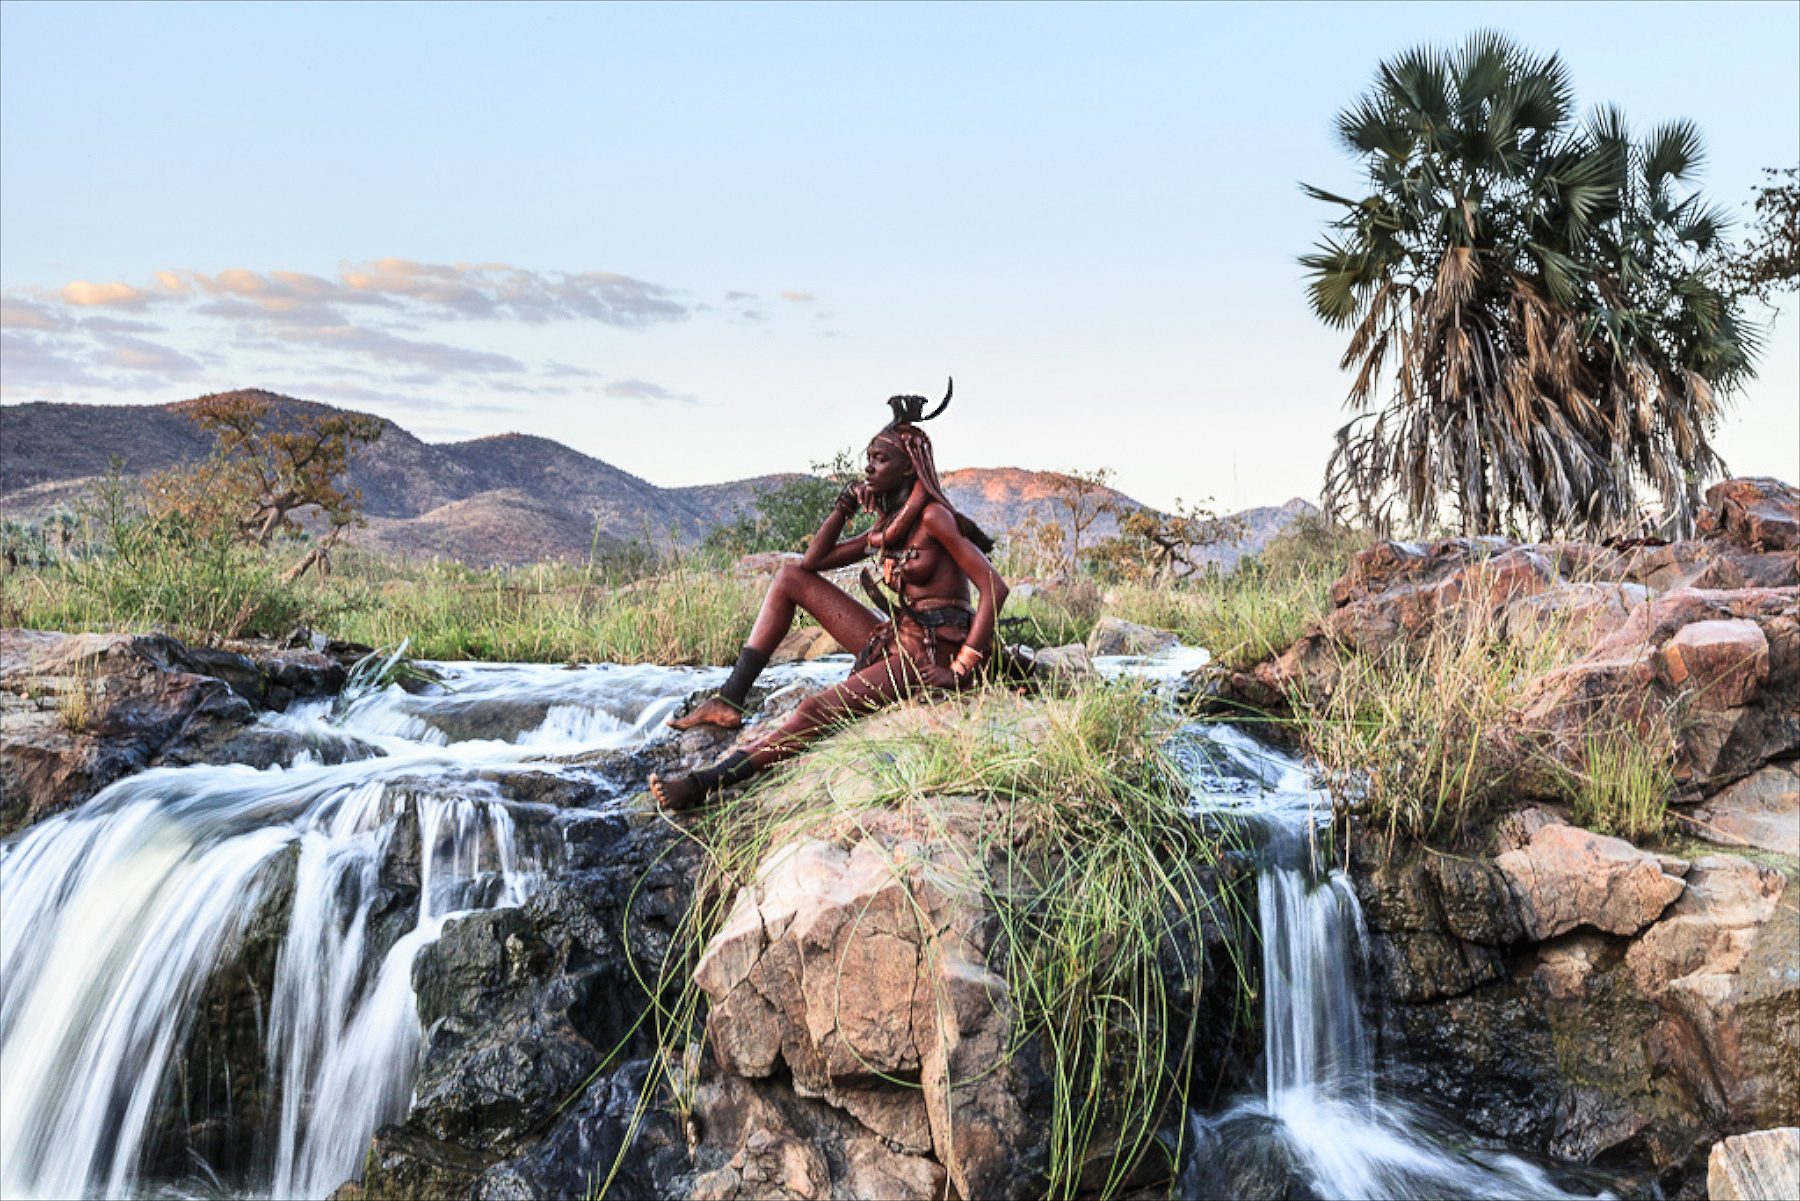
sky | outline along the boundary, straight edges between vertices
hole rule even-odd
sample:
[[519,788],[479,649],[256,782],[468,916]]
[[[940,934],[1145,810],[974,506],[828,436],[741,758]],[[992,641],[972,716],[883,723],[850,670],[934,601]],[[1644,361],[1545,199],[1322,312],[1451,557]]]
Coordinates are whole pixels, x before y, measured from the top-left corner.
[[[1156,507],[1208,501],[1225,510],[1316,496],[1350,379],[1337,368],[1346,338],[1309,314],[1299,263],[1333,215],[1299,184],[1357,193],[1362,171],[1334,138],[1334,116],[1368,89],[1381,61],[1422,42],[1448,46],[1490,28],[1568,64],[1581,109],[1617,103],[1639,131],[1682,117],[1699,124],[1709,152],[1700,190],[1743,219],[1765,168],[1800,163],[1800,3],[1510,4],[59,4],[0,3],[0,400],[148,404],[252,386],[382,415],[431,442],[516,432],[550,437],[666,487],[802,469],[867,442],[894,392],[940,394],[952,375],[957,399],[933,428],[940,467],[1111,468],[1122,491]],[[1716,442],[1734,473],[1800,479],[1800,308],[1791,292],[1778,309],[1753,311],[1768,327],[1759,377],[1736,397]]]

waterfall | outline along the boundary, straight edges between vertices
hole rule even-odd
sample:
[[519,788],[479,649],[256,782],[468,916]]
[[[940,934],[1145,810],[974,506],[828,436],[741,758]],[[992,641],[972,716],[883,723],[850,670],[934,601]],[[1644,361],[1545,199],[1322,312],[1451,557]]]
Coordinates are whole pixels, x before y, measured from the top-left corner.
[[1182,1182],[1185,1197],[1306,1195],[1341,1199],[1577,1197],[1538,1166],[1514,1154],[1471,1147],[1475,1139],[1423,1107],[1383,1093],[1371,1038],[1361,1012],[1359,985],[1367,934],[1350,879],[1323,866],[1316,836],[1330,813],[1329,797],[1312,787],[1302,766],[1230,729],[1194,727],[1176,748],[1193,773],[1198,806],[1233,815],[1247,824],[1263,847],[1258,883],[1264,1015],[1264,1092],[1241,1100],[1216,1117],[1192,1116],[1196,1144]]
[[[411,981],[412,961],[458,913],[522,903],[556,852],[521,842],[508,805],[483,776],[496,766],[564,774],[574,770],[549,755],[643,743],[687,694],[724,673],[660,668],[444,665],[448,687],[419,697],[395,689],[363,699],[339,725],[328,724],[329,704],[300,706],[270,723],[361,750],[360,761],[257,771],[237,766],[154,769],[116,783],[78,809],[30,827],[0,847],[0,1194],[8,1198],[135,1195],[185,1173],[213,1179],[209,1188],[272,1197],[321,1197],[360,1171],[368,1139],[381,1124],[401,1120],[410,1104],[421,1042]],[[269,992],[248,997],[262,1052],[255,1076],[193,1082],[184,1056],[218,974],[256,948],[274,946]],[[256,1152],[221,1184],[212,1164],[178,1165],[193,1149],[163,1147],[196,1090],[211,1098],[226,1123],[255,1121]]]

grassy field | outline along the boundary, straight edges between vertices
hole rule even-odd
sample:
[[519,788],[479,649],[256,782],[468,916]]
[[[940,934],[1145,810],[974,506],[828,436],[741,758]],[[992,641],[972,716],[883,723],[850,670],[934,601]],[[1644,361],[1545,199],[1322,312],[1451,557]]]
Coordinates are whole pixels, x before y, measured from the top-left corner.
[[[280,637],[302,624],[343,640],[388,648],[405,641],[418,657],[501,661],[723,664],[732,661],[755,616],[768,577],[733,574],[729,560],[699,549],[675,556],[478,569],[452,561],[404,562],[340,549],[331,578],[282,582],[283,568],[297,557],[292,546],[262,551],[240,545],[154,537],[127,527],[113,552],[0,572],[0,625],[73,631],[158,629],[201,642],[258,635]],[[1342,569],[1342,555],[1298,554],[1279,545],[1235,570],[1162,585],[1083,578],[1014,599],[1007,607],[1006,639],[1037,648],[1085,641],[1099,617],[1109,615],[1173,631],[1231,665],[1248,664],[1287,644],[1325,604],[1329,583]]]

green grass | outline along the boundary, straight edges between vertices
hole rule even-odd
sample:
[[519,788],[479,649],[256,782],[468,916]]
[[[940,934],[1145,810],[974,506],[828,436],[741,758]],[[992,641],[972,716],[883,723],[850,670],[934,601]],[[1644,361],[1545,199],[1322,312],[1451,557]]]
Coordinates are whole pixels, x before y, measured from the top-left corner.
[[[704,1004],[688,973],[741,887],[775,848],[807,837],[861,838],[875,814],[899,813],[934,854],[961,858],[951,875],[976,891],[999,925],[987,966],[1005,976],[1013,1010],[1011,1055],[1038,1054],[1051,1082],[1049,1197],[1118,1195],[1132,1169],[1147,1156],[1171,1155],[1164,1167],[1172,1173],[1181,1154],[1155,1137],[1166,1125],[1184,1133],[1202,974],[1202,923],[1229,923],[1207,868],[1219,860],[1220,836],[1196,824],[1184,810],[1187,784],[1163,748],[1167,718],[1161,705],[1140,686],[1090,687],[1065,700],[1031,705],[1001,691],[982,693],[937,720],[871,720],[772,773],[745,794],[708,812],[691,831],[708,854],[708,871],[684,930],[684,947],[667,959],[662,978],[644,981],[652,998],[678,997],[658,1007],[659,1038],[665,1046],[683,1047],[698,1036]],[[966,820],[971,807],[932,798],[976,798],[978,820]]]
[[1670,756],[1655,740],[1638,736],[1636,731],[1593,731],[1585,741],[1582,765],[1569,782],[1571,818],[1580,826],[1637,841],[1663,834],[1667,823],[1667,805],[1675,786]]
[[1635,838],[1650,837],[1662,829],[1664,807],[1673,787],[1673,714],[1646,711],[1643,696],[1589,697],[1579,746],[1528,725],[1523,716],[1548,674],[1580,659],[1589,642],[1569,619],[1553,611],[1523,632],[1508,632],[1497,597],[1483,594],[1479,575],[1472,577],[1458,606],[1410,642],[1403,639],[1374,656],[1341,646],[1334,648],[1327,693],[1311,696],[1297,687],[1288,700],[1303,748],[1320,764],[1339,803],[1366,814],[1388,837],[1435,841],[1454,837],[1486,810],[1504,802],[1535,798],[1567,804],[1578,824]]

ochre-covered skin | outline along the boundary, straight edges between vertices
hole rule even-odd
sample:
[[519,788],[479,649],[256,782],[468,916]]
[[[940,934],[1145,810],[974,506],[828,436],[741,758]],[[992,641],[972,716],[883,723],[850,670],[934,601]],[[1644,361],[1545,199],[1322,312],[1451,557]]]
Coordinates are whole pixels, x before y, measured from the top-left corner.
[[[1009,589],[985,556],[992,542],[950,504],[938,477],[929,436],[912,421],[900,421],[882,429],[868,445],[863,481],[845,490],[798,563],[785,566],[776,575],[746,643],[746,651],[767,659],[790,629],[797,611],[805,611],[842,646],[861,649],[856,668],[844,682],[804,702],[783,722],[740,750],[746,760],[686,775],[650,778],[651,789],[660,806],[676,811],[698,805],[714,787],[728,785],[798,752],[806,743],[837,721],[877,709],[923,688],[953,689],[964,686],[991,655],[997,619]],[[822,574],[871,557],[877,557],[882,581],[893,594],[893,620],[884,620]],[[737,698],[714,696],[669,724],[684,730],[704,723],[735,729],[743,721]],[[844,525],[862,508],[878,515],[873,529],[844,539]],[[893,400],[897,417],[924,408],[921,398],[898,397]]]

